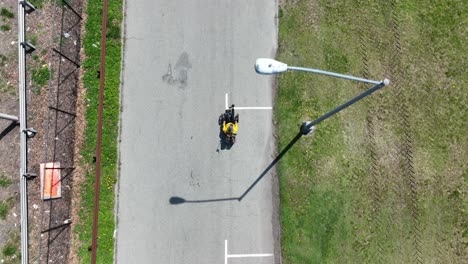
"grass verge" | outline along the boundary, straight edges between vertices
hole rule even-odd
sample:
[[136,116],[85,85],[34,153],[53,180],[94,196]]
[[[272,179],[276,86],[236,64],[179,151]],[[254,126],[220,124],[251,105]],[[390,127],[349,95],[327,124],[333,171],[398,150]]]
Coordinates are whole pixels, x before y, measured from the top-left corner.
[[0,16],[4,17],[8,19],[10,19],[14,18],[14,13],[9,10],[10,9],[4,8],[2,7],[0,11]]
[[0,187],[7,187],[12,184],[13,181],[9,178],[5,176],[0,174]]
[[14,264],[21,263],[20,241],[20,233],[18,232],[10,232],[7,242],[1,249],[0,257],[2,260],[2,264]]
[[[98,263],[113,263],[114,241],[113,236],[115,227],[114,218],[114,185],[116,181],[117,145],[119,109],[119,89],[121,65],[121,44],[120,27],[122,19],[122,1],[109,1],[107,29],[106,64],[104,106],[102,145],[101,185],[100,200],[97,258]],[[87,173],[83,186],[80,216],[81,225],[78,229],[81,244],[79,255],[82,263],[90,263],[91,253],[88,249],[92,241],[92,233],[94,198],[94,188],[95,174],[93,161],[96,145],[98,108],[99,80],[96,76],[100,66],[100,50],[102,11],[103,1],[88,1],[86,9],[87,19],[85,27],[86,31],[84,38],[84,50],[86,57],[83,66],[85,73],[83,79],[86,92],[86,100],[88,104],[86,112],[86,126],[84,149],[82,153],[85,162],[91,169]]]
[[[466,192],[468,149],[466,106],[468,102],[466,64],[467,46],[462,44],[468,22],[466,1],[436,1],[315,1],[299,0],[285,3],[280,6],[278,59],[290,65],[310,67],[379,80],[388,77],[394,83],[321,124],[313,136],[303,137],[280,162],[282,249],[284,263],[415,263],[421,262],[464,263],[466,259],[467,198],[462,194]],[[284,148],[298,131],[301,122],[314,119],[363,91],[366,87],[352,82],[306,73],[292,72],[278,76],[279,88],[275,116],[279,124],[280,148]],[[411,163],[413,173],[406,172],[406,163]]]
[[50,71],[46,64],[45,63],[45,67],[43,66],[37,69],[33,69],[32,72],[32,79],[34,82],[34,84],[40,87],[44,86],[48,82],[50,73]]
[[1,25],[0,28],[1,31],[7,31],[11,30],[11,29],[10,25],[6,24],[5,25]]
[[5,220],[8,214],[8,213],[13,206],[14,202],[12,197],[11,197],[4,201],[0,201],[0,218],[1,220]]

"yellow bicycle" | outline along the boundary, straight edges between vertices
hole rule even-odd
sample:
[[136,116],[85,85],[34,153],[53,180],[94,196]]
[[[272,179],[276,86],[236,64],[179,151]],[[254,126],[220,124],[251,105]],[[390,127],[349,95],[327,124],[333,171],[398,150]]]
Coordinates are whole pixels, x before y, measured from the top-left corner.
[[230,145],[233,145],[236,141],[236,136],[238,131],[239,115],[239,114],[235,115],[234,108],[234,104],[225,111],[225,113],[221,114],[219,118],[218,123],[221,127],[221,129],[225,135],[226,137],[226,143]]

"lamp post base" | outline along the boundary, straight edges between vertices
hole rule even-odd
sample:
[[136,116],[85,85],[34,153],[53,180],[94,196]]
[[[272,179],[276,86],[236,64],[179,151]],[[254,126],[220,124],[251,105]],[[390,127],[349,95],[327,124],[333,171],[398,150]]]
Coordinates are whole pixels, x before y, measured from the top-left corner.
[[314,131],[317,128],[314,126],[310,126],[310,127],[308,126],[312,123],[310,122],[306,122],[302,123],[302,124],[300,128],[300,132],[302,135],[306,135]]

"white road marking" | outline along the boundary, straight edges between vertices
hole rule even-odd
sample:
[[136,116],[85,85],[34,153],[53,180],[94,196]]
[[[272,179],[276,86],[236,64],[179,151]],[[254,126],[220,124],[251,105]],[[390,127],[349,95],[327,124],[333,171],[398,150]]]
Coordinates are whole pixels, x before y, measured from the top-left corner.
[[225,264],[228,264],[227,260],[228,262],[228,249],[227,240],[225,240]]
[[272,254],[230,254],[226,256],[229,258],[237,258],[254,257],[270,257],[274,255]]
[[228,105],[228,93],[226,93],[225,96],[225,109],[227,110],[229,108]]
[[234,107],[236,111],[237,110],[270,110],[273,108],[271,107]]
[[243,258],[260,257],[271,257],[274,255],[272,254],[235,254],[228,254],[228,243],[226,239],[225,242],[225,264],[228,264],[228,258]]
[[[234,107],[235,110],[272,110],[272,107],[236,107],[238,106]],[[225,106],[226,110],[229,109],[228,98],[228,93],[226,93],[225,96]]]

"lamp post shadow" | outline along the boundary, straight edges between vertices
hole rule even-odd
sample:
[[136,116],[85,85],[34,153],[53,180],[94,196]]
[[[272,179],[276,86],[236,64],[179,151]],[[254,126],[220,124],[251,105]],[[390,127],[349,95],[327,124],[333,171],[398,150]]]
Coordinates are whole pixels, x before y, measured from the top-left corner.
[[236,200],[240,202],[255,186],[259,182],[276,164],[289,150],[301,137],[304,134],[298,133],[293,139],[281,152],[266,168],[257,178],[246,190],[243,194],[238,197],[222,198],[207,199],[197,200],[190,200],[180,197],[176,196],[172,196],[169,200],[169,204],[176,205],[186,203],[198,203],[219,202],[223,202]]
[[[275,165],[287,152],[302,136],[302,135],[306,135],[314,131],[316,125],[336,114],[350,106],[380,89],[389,84],[389,80],[385,79],[385,80],[381,82],[373,81],[369,81],[372,83],[376,83],[376,85],[369,89],[356,96],[350,100],[342,104],[328,112],[311,122],[305,122],[300,126],[300,131],[292,140],[271,163],[267,167],[258,177],[247,189],[240,197],[222,198],[212,199],[198,200],[186,200],[183,198],[174,196],[169,199],[170,204],[194,203],[217,202],[222,201],[226,201],[237,200],[240,202],[253,188]],[[364,80],[359,78],[358,78],[355,80]],[[347,78],[351,76],[346,76]]]

